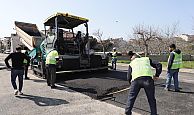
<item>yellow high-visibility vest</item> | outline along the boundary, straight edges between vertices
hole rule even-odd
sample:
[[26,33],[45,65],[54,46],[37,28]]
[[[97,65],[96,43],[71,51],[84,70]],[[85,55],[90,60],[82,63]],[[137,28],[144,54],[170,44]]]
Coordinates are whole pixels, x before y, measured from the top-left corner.
[[149,58],[147,57],[142,57],[140,58],[136,58],[132,61],[131,61],[130,65],[132,69],[132,81],[137,78],[142,76],[146,76],[153,77],[153,72],[151,67]]
[[[179,54],[175,52],[171,52],[174,54],[174,59],[172,64],[171,69],[178,69],[182,68],[182,53]],[[169,55],[168,62],[170,57]]]
[[56,66],[56,58],[59,58],[58,52],[55,50],[51,50],[53,51],[50,51],[48,55],[46,57],[46,64],[55,64]]
[[114,59],[117,58],[117,52],[115,50],[112,54],[112,58]]
[[25,58],[23,61],[24,64],[27,64],[27,60]]

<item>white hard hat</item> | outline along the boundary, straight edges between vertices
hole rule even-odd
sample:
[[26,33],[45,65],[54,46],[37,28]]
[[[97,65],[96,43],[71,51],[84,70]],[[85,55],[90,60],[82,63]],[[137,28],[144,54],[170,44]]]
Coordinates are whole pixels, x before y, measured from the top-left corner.
[[116,50],[116,47],[114,47],[113,50]]

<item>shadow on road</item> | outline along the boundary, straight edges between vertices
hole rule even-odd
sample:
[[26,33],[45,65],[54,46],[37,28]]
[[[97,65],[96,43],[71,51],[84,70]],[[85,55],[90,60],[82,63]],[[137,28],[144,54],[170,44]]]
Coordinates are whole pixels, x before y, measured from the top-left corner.
[[[181,91],[183,90],[180,91],[175,93],[179,93],[188,94],[194,94],[194,92],[186,91]],[[169,91],[174,92],[176,91],[171,91],[171,90]]]
[[[194,94],[194,92],[192,91],[187,91],[190,90],[189,86],[185,87],[186,86],[186,84],[189,85],[189,84],[183,82],[178,82],[183,86],[185,86],[183,87],[179,87],[180,91],[175,93],[191,94]],[[159,79],[161,80],[159,80],[155,83],[155,87],[165,88],[165,80]],[[175,92],[174,89],[174,84],[171,84],[170,91],[168,92]]]
[[32,80],[34,81],[32,82],[36,82],[40,83],[45,82],[46,84],[46,80],[42,79],[29,79]]
[[63,104],[68,104],[69,102],[65,100],[52,98],[43,97],[30,95],[24,94],[20,96],[15,96],[18,98],[23,99],[27,99],[33,101],[35,101],[33,102],[39,106],[55,106]]

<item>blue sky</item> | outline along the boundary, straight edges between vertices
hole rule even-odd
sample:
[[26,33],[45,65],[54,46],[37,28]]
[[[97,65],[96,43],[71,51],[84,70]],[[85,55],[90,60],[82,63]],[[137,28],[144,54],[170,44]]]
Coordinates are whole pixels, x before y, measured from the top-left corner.
[[192,31],[194,24],[194,0],[4,0],[0,5],[0,37],[10,36],[11,33],[15,33],[14,29],[14,21],[20,21],[34,23],[40,28],[38,29],[43,29],[43,23],[46,18],[54,13],[59,12],[67,12],[76,15],[84,17],[89,19],[89,30],[90,34],[94,33],[98,28],[103,32],[103,38],[114,37],[123,37],[126,39],[132,33],[132,29],[135,25],[142,24],[155,26],[159,27],[164,28],[178,22],[179,24],[179,32],[181,33],[194,34],[194,31]]

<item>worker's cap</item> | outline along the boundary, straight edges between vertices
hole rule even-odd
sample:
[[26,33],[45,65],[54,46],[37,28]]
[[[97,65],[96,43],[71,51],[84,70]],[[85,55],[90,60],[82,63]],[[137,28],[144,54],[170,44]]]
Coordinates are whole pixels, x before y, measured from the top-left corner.
[[174,44],[172,44],[168,47],[173,48],[177,49],[176,48],[176,45]]
[[116,47],[114,47],[113,50],[116,50]]
[[129,51],[128,54],[128,56],[136,56],[137,58],[141,58],[141,55],[138,53],[134,53],[133,51]]
[[16,47],[17,52],[18,50],[22,50],[23,49],[19,46]]
[[128,56],[133,56],[135,53],[132,52],[134,51],[129,51],[128,54]]
[[28,50],[28,48],[26,47],[24,47],[24,50]]

